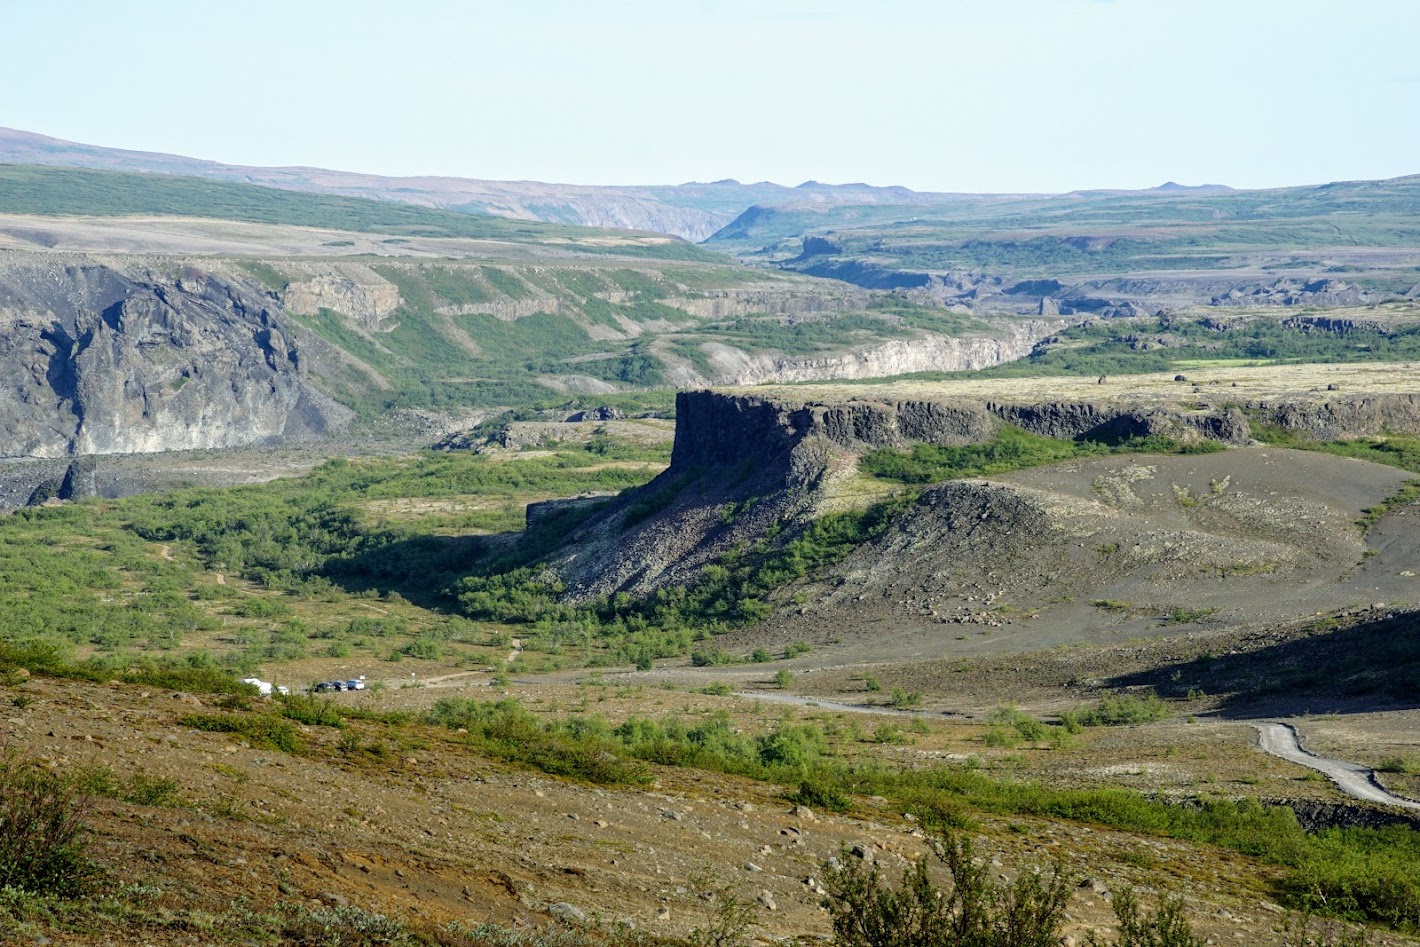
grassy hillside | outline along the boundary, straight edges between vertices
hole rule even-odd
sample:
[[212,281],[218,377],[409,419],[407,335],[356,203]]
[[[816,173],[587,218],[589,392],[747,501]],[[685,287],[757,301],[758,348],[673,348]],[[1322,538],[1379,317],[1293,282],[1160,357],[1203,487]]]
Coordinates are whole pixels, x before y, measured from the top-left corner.
[[317,227],[405,236],[476,238],[524,243],[559,243],[583,253],[613,254],[664,259],[713,260],[717,257],[680,240],[658,237],[636,240],[632,233],[457,213],[352,197],[330,196],[178,176],[20,165],[0,165],[0,213],[99,216],[153,215],[199,217],[278,225]]
[[[1406,316],[1412,312],[1401,303],[1399,308],[1368,311],[1378,318],[1340,331],[1322,331],[1306,321],[1292,323],[1269,314],[1226,320],[1177,316],[1098,320],[1066,329],[1024,359],[972,372],[926,372],[903,376],[925,381],[996,377],[1095,376],[1127,375],[1240,365],[1369,362],[1409,362],[1420,359],[1420,324],[1408,319],[1386,320],[1388,312]],[[885,384],[899,379],[881,378],[846,383],[868,385]]]
[[[831,236],[839,251],[793,262],[793,268],[828,276],[852,262],[928,271],[975,269],[1015,276],[1044,275],[1059,276],[1163,270],[1235,268],[1239,253],[1311,253],[1327,247],[1420,248],[1420,175],[1383,181],[1341,182],[1315,187],[1195,194],[1085,192],[1067,195],[931,205],[753,208],[707,242],[749,257],[783,259],[798,255],[802,236]],[[1414,279],[1415,263],[1392,275],[1397,282]]]
[[[842,291],[806,280],[787,282],[761,270],[729,265],[710,266],[673,263],[602,265],[585,262],[531,265],[461,261],[420,262],[395,261],[370,265],[375,276],[399,289],[400,305],[388,318],[389,329],[370,330],[352,316],[329,310],[292,317],[298,324],[359,361],[316,357],[314,370],[326,391],[367,417],[398,407],[528,406],[547,401],[566,402],[565,390],[592,392],[589,397],[670,387],[686,381],[684,365],[712,380],[717,371],[703,346],[712,342],[746,352],[804,356],[871,345],[925,331],[954,335],[986,329],[982,323],[937,309],[877,302],[866,308],[783,316],[752,312],[721,318],[698,314],[697,303],[714,304],[717,296],[742,292],[751,296],[748,309],[762,304],[757,294],[766,293],[811,310]],[[241,269],[268,289],[281,292],[310,274],[301,265],[274,260],[242,262]]]
[[155,661],[176,661],[184,667],[217,667],[249,674],[259,667],[322,668],[333,662],[363,664],[411,658],[447,667],[490,662],[508,651],[498,631],[458,618],[443,590],[498,544],[493,535],[521,532],[527,502],[583,493],[613,492],[644,483],[665,466],[669,446],[648,448],[600,436],[581,447],[500,458],[461,453],[383,460],[331,461],[308,476],[247,488],[178,491],[167,495],[23,510],[0,519],[0,568],[7,580],[0,594],[0,642],[51,649],[110,668]]

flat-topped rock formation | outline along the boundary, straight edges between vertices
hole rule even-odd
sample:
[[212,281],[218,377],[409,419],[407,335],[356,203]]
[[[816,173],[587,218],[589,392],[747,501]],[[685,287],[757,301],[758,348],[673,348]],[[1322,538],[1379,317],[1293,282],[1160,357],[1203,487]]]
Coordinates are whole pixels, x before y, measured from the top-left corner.
[[715,417],[733,420],[768,408],[776,415],[776,427],[820,435],[844,447],[898,446],[916,441],[958,445],[988,440],[1002,421],[1045,436],[1113,438],[1162,434],[1178,437],[1204,437],[1245,444],[1256,424],[1277,427],[1301,437],[1323,440],[1383,434],[1420,432],[1420,369],[1397,363],[1204,368],[1184,374],[1147,374],[1123,376],[965,379],[946,382],[900,381],[879,383],[738,387],[681,395],[685,446],[677,445],[678,456],[700,456],[700,445],[716,442]]
[[1160,434],[1181,441],[1214,440],[1239,447],[1253,443],[1260,428],[1280,429],[1303,439],[1324,440],[1395,433],[1420,433],[1420,373],[1400,364],[1219,367],[1178,375],[1143,375],[1108,378],[977,379],[960,381],[768,386],[682,392],[678,397],[675,442],[671,467],[643,490],[613,503],[578,530],[554,566],[575,598],[623,591],[637,594],[689,580],[727,550],[793,531],[839,502],[840,485],[854,482],[861,454],[878,447],[905,447],[915,442],[951,445],[987,442],[1007,423],[1047,437],[1116,441]]

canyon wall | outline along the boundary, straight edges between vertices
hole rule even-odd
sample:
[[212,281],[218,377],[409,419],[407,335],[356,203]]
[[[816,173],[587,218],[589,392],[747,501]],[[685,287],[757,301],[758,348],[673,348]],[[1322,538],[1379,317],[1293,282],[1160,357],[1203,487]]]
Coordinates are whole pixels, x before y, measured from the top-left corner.
[[49,458],[83,454],[136,453],[238,446],[323,430],[342,419],[342,411],[306,388],[300,354],[278,319],[272,301],[235,282],[184,265],[163,269],[130,260],[13,256],[0,265],[0,447],[0,456]]

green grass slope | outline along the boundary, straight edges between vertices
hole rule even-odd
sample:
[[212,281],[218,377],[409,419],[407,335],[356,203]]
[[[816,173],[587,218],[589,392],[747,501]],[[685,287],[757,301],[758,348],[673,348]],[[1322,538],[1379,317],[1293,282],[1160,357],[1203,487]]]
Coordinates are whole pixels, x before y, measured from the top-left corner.
[[780,258],[796,254],[802,237],[831,235],[839,252],[792,264],[807,273],[841,266],[846,261],[871,261],[881,265],[930,270],[982,269],[1019,275],[1048,268],[1053,275],[1230,267],[1239,253],[1304,251],[1327,247],[1420,247],[1420,179],[1419,175],[1380,181],[1339,182],[1320,186],[1237,192],[1169,193],[1082,192],[1052,197],[1006,198],[927,205],[755,207],[706,242],[746,256]]
[[[316,227],[405,236],[469,238],[529,243],[562,243],[577,252],[688,260],[716,260],[720,257],[679,240],[622,232],[466,214],[358,198],[313,194],[179,176],[20,165],[0,165],[0,213],[58,216],[115,216],[148,215],[197,217],[277,225]],[[612,234],[628,238],[621,241],[607,241]]]

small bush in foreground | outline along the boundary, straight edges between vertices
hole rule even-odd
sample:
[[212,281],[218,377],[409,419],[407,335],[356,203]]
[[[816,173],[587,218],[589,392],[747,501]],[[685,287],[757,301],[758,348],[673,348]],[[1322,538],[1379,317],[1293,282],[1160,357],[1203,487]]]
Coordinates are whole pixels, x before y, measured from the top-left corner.
[[278,697],[278,706],[283,717],[311,726],[325,726],[339,729],[344,726],[343,714],[334,701],[309,694],[289,694]]
[[970,842],[949,833],[942,833],[936,851],[937,860],[945,867],[951,884],[946,891],[939,888],[929,874],[929,858],[924,856],[908,869],[896,888],[884,880],[879,868],[844,852],[826,876],[828,895],[823,905],[829,910],[837,947],[1055,947],[1071,891],[1059,865],[1045,875],[1022,871],[1013,885],[999,885],[991,880],[986,862],[975,863]]
[[1182,898],[1168,899],[1152,913],[1141,913],[1137,899],[1132,890],[1126,887],[1115,895],[1112,906],[1119,924],[1118,934],[1113,942],[1100,942],[1092,932],[1087,942],[1092,947],[1204,947],[1205,941],[1195,935],[1184,912]]
[[[925,855],[906,871],[896,888],[885,882],[879,868],[844,852],[828,874],[826,906],[830,912],[837,947],[1053,947],[1060,942],[1060,930],[1071,895],[1070,884],[1058,862],[1045,872],[1020,871],[1013,884],[993,882],[988,858],[975,858],[970,842],[948,831],[939,831],[935,846],[936,859],[945,867],[950,886],[944,891],[932,880]],[[1180,899],[1167,900],[1153,912],[1143,913],[1133,892],[1127,888],[1117,893],[1113,904],[1119,931],[1113,940],[1102,941],[1092,932],[1086,942],[1093,947],[1203,947],[1204,941],[1194,935]]]
[[87,855],[87,831],[83,821],[84,808],[82,799],[71,785],[30,760],[8,756],[0,762],[0,888],[12,888],[40,895],[73,896],[85,892],[98,871]]
[[284,944],[300,947],[328,947],[334,945],[353,947],[401,947],[417,943],[399,921],[354,906],[325,908],[309,908],[298,905],[283,905],[279,914],[276,933]]

